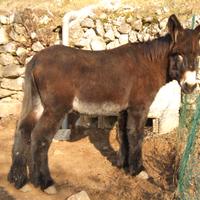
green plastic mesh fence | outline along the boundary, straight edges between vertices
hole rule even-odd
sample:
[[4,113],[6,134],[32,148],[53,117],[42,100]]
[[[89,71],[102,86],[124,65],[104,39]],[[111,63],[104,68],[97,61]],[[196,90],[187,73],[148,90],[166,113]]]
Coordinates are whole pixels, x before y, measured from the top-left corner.
[[[199,150],[200,144],[200,95],[198,91],[194,94],[190,95],[183,95],[182,100],[182,106],[180,114],[180,124],[178,134],[178,152],[180,153],[181,157],[179,168],[178,177],[178,198],[181,200],[200,200],[200,148]],[[194,28],[195,22],[195,16],[193,16],[192,21],[192,28]]]
[[200,111],[200,94],[196,99],[196,109],[194,110],[190,108],[189,107],[188,101],[189,97],[185,96],[183,102],[184,102],[181,113],[180,122],[180,127],[178,133],[178,137],[181,142],[181,143],[186,144],[183,153],[182,158],[180,162],[179,175],[178,185],[179,197],[182,200],[195,200],[200,199],[200,158],[198,146],[199,146],[199,139]]

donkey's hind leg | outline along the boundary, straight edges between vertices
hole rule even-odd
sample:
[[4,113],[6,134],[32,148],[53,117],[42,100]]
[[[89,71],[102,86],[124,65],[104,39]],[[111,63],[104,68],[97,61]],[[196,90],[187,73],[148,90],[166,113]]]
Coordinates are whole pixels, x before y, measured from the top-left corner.
[[20,120],[16,128],[15,138],[13,147],[12,152],[12,163],[8,176],[8,181],[14,184],[16,188],[20,188],[24,186],[26,183],[28,179],[27,172],[27,163],[30,156],[30,141],[32,129],[33,129],[37,120],[33,111],[31,111],[26,117]]
[[64,116],[65,112],[54,112],[46,110],[45,109],[41,117],[35,127],[31,135],[31,150],[32,168],[30,172],[30,177],[31,181],[36,187],[40,186],[42,190],[43,190],[54,184],[54,182],[52,178],[51,177],[48,165],[48,150],[52,141],[53,138],[61,122],[61,120]]

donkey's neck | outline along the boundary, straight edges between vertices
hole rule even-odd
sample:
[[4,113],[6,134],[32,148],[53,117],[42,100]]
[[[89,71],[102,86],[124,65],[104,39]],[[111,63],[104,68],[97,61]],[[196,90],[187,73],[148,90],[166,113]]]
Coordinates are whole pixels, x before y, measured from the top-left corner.
[[132,43],[132,48],[130,48],[132,52],[132,57],[134,61],[137,66],[140,66],[140,70],[142,70],[146,72],[147,73],[152,73],[160,75],[153,78],[156,83],[157,87],[156,88],[158,89],[169,81],[168,71],[169,57],[171,41],[171,37],[168,33],[166,36],[155,39],[150,41],[139,43]]
[[168,62],[170,50],[171,41],[171,37],[169,34],[165,35],[165,36],[154,39],[154,40],[141,43],[139,43],[135,46],[138,46],[139,49],[141,49],[140,52],[142,54],[145,61],[145,62],[149,64],[149,66],[147,67],[156,68],[153,70],[159,70],[162,76],[162,84],[169,82],[168,69]]
[[162,62],[162,60],[168,59],[168,57],[170,50],[171,38],[169,34],[166,35],[162,37],[157,38],[153,40],[141,43],[138,43],[138,44],[143,51],[143,55],[145,56],[145,60],[146,59],[150,62]]

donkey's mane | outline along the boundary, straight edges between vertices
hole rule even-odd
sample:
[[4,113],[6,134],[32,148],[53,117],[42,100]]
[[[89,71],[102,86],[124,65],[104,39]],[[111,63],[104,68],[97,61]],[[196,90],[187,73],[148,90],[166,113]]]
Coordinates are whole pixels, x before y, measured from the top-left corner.
[[148,60],[152,62],[153,61],[163,58],[169,50],[171,41],[171,37],[170,34],[165,34],[167,35],[144,42],[137,43],[133,43],[133,47],[134,46],[138,49],[140,49],[140,53]]

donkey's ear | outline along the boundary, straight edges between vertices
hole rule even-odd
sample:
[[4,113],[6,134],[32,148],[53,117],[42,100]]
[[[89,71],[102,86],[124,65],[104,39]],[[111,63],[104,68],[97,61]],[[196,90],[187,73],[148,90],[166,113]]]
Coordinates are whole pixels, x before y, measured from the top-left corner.
[[172,15],[169,17],[167,25],[168,27],[169,32],[171,35],[173,42],[176,43],[178,34],[183,30],[183,28],[181,24],[176,16],[177,15],[172,14],[174,15]]
[[199,25],[195,28],[195,32],[200,36],[200,25]]

